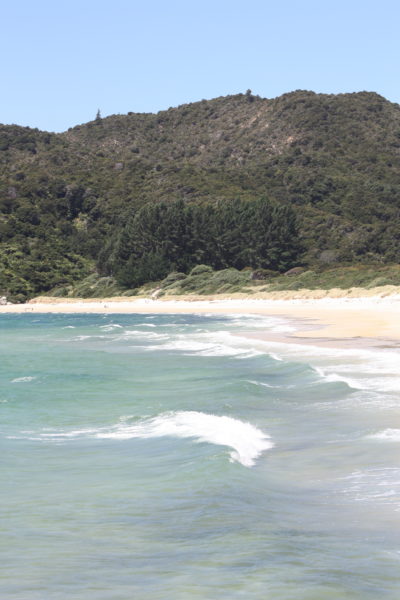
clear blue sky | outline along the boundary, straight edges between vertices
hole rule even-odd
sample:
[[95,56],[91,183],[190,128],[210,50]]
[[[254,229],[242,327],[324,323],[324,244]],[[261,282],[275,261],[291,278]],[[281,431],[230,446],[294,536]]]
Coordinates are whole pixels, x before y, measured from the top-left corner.
[[115,113],[138,112],[154,112],[188,102],[246,91],[249,87],[254,93],[270,98],[295,89],[306,89],[327,93],[336,93],[366,90],[377,92],[394,102],[400,102],[400,58],[399,45],[400,1],[394,0],[147,0],[3,0],[0,15],[2,25],[0,38],[1,68],[0,122],[26,125],[57,132],[94,118],[99,107],[103,116]]

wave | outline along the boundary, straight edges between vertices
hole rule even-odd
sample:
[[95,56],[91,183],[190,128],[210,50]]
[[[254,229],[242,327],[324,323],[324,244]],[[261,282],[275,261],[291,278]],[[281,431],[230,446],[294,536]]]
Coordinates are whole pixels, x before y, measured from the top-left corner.
[[297,329],[287,321],[289,320],[283,318],[257,315],[236,314],[234,315],[227,315],[229,324],[238,327],[257,329],[261,328],[267,331],[277,333],[289,333],[293,332]]
[[396,467],[383,467],[381,468],[373,468],[354,472],[350,475],[342,479],[345,485],[342,491],[343,497],[348,498],[352,501],[364,503],[372,503],[392,506],[397,512],[400,507],[399,503],[400,491],[400,469]]
[[60,441],[77,438],[88,438],[122,440],[138,438],[144,439],[165,437],[190,438],[198,442],[205,442],[232,448],[229,460],[238,462],[247,467],[253,466],[256,460],[264,451],[273,447],[274,445],[269,436],[253,425],[228,416],[220,416],[194,411],[180,411],[164,413],[155,417],[143,419],[133,424],[126,422],[126,418],[116,425],[110,428],[84,429],[54,432],[48,431],[29,437],[30,440],[39,441]]
[[24,376],[26,377],[21,377],[11,380],[11,383],[23,383],[30,382],[36,379],[36,376]]
[[357,380],[342,376],[337,373],[326,373],[322,368],[314,366],[313,369],[324,381],[330,383],[334,383],[341,382],[346,384],[349,388],[354,389],[362,389],[362,388]]
[[153,345],[149,345],[146,349],[150,351],[158,350],[165,351],[178,351],[188,355],[195,354],[199,356],[226,356],[238,358],[248,358],[264,354],[265,352],[255,348],[245,340],[239,337],[232,335],[228,332],[216,332],[214,333],[199,333],[190,336],[183,334],[169,337],[169,340],[161,344]]
[[251,424],[226,416],[220,416],[194,411],[180,411],[176,412],[165,413],[153,418],[143,420],[139,423],[131,424],[122,423],[112,431],[96,433],[96,437],[106,439],[156,438],[161,437],[193,438],[200,442],[204,442],[231,447],[233,450],[230,455],[231,460],[239,462],[243,465],[248,467],[252,466],[263,451],[273,447],[273,444],[268,436]]
[[79,342],[89,340],[102,340],[106,339],[106,336],[104,335],[80,335],[70,339],[70,341],[75,342]]
[[136,330],[127,330],[122,333],[123,337],[116,339],[124,339],[128,338],[149,340],[166,339],[169,337],[168,334],[162,333],[158,333],[150,331],[144,330],[146,331]]
[[113,331],[113,330],[118,328],[122,328],[122,325],[118,324],[111,324],[113,323],[105,325],[100,326],[100,330],[101,329],[107,332],[109,331]]
[[400,358],[400,351],[391,349],[380,349],[376,350],[321,347],[306,344],[286,342],[281,342],[262,340],[253,340],[252,347],[262,350],[276,360],[280,359],[294,361],[310,365],[318,375],[327,382],[344,382],[351,388],[355,390],[372,390],[380,392],[398,392],[399,386],[398,366]]

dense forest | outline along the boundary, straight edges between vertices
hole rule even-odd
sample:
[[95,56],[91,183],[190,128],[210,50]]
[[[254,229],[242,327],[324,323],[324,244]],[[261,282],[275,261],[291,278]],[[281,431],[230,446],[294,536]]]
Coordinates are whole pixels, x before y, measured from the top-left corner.
[[153,114],[128,114],[100,118],[58,134],[12,125],[0,125],[0,293],[18,301],[80,280],[95,272],[114,278],[122,287],[131,288],[149,280],[158,280],[171,271],[189,272],[196,264],[207,264],[216,269],[266,268],[281,272],[295,266],[317,267],[359,264],[380,265],[400,262],[400,107],[371,92],[327,96],[300,90],[269,100],[248,93],[193,103]]

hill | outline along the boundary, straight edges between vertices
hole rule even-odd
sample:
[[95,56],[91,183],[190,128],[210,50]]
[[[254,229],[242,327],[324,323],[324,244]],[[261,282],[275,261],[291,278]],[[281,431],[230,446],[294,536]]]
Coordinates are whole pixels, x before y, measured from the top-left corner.
[[[80,125],[58,135],[18,126],[0,126],[0,291],[20,300],[70,282],[78,281],[97,268],[103,274],[122,274],[129,258],[120,250],[130,231],[141,229],[137,215],[146,204],[164,202],[178,206],[181,201],[191,219],[200,222],[191,207],[217,211],[233,202],[239,203],[238,234],[242,234],[247,225],[242,223],[247,205],[266,200],[270,209],[291,211],[297,217],[297,234],[291,225],[292,246],[290,259],[277,261],[278,269],[299,265],[312,266],[362,263],[377,264],[400,262],[400,107],[371,92],[324,96],[306,91],[296,91],[274,99],[264,99],[247,93],[184,105],[154,114],[115,115]],[[187,254],[187,270],[197,262],[198,249],[192,248]],[[247,266],[270,266],[260,254],[258,262]]]

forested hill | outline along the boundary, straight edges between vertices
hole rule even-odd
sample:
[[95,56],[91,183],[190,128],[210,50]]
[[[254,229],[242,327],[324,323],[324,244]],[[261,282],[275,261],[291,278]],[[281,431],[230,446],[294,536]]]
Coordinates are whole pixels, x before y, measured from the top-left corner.
[[[147,271],[144,256],[153,256],[156,274],[179,267],[170,255],[185,257],[180,269],[213,260],[204,250],[210,246],[202,231],[210,235],[210,223],[218,220],[221,228],[213,233],[221,239],[214,265],[232,266],[239,253],[238,267],[283,269],[292,266],[363,262],[367,263],[400,262],[400,107],[373,93],[326,95],[298,91],[270,100],[247,93],[188,104],[154,114],[129,114],[100,118],[57,135],[19,126],[0,126],[0,292],[20,299],[84,277],[95,267],[101,272],[114,275],[132,286],[137,279],[130,271],[140,264],[141,280]],[[161,215],[185,214],[180,229],[164,245],[160,230],[153,232],[157,209],[141,208],[161,201],[170,205],[161,209]],[[258,235],[269,241],[263,245],[249,231],[257,218],[257,210],[270,215]],[[180,248],[181,239],[195,236],[197,243]],[[235,232],[244,241],[235,254],[234,237]],[[290,244],[281,251],[277,246],[290,235]],[[237,218],[230,223],[228,216],[230,203]],[[146,235],[139,220],[147,215]]]

